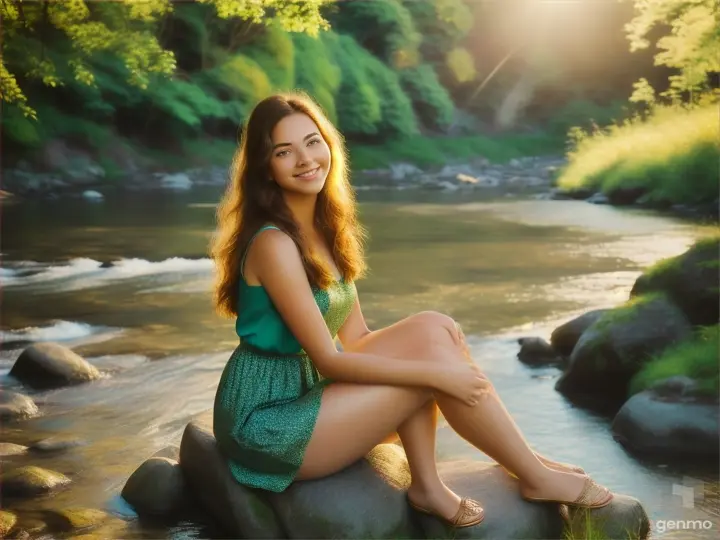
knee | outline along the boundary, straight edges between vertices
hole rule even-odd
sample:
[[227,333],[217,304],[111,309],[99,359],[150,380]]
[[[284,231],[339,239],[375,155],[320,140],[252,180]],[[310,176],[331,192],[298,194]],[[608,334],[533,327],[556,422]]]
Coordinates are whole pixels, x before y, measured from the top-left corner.
[[460,329],[457,323],[450,317],[444,314],[433,311],[425,311],[417,314],[413,317],[416,321],[413,321],[421,327],[421,335],[430,342],[431,345],[440,345],[456,347],[463,347],[463,337]]

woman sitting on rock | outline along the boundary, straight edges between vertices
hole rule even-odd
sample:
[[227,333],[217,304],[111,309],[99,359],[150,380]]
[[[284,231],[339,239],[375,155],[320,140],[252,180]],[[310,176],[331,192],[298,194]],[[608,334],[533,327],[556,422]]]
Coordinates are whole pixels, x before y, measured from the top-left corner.
[[[365,324],[354,282],[363,274],[362,231],[356,219],[356,205],[348,177],[346,155],[341,136],[311,99],[301,94],[272,95],[258,104],[249,117],[235,161],[232,179],[218,209],[218,228],[211,247],[218,271],[214,302],[219,312],[236,318],[236,330],[241,342],[227,363],[219,383],[214,408],[214,432],[221,452],[228,458],[230,469],[239,483],[276,492],[284,491],[293,481],[320,478],[343,469],[367,454],[375,446],[399,433],[410,467],[412,482],[406,497],[415,509],[438,516],[459,528],[482,522],[485,513],[477,502],[457,495],[441,482],[434,462],[437,406],[455,431],[518,478],[521,496],[530,501],[550,501],[594,509],[609,504],[612,494],[582,473],[533,453],[488,380],[468,355],[462,332],[452,318],[435,312],[420,312],[386,328],[370,331]],[[342,344],[342,352],[335,348],[336,335]]]

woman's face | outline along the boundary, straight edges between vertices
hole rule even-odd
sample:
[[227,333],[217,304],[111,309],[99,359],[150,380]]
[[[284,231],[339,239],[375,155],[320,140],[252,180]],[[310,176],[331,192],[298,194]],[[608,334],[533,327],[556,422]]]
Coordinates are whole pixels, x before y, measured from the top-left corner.
[[314,121],[304,113],[296,113],[282,119],[274,128],[271,135],[273,147],[270,160],[270,172],[273,179],[284,190],[300,194],[315,195],[321,191],[325,183],[331,162],[330,150]]

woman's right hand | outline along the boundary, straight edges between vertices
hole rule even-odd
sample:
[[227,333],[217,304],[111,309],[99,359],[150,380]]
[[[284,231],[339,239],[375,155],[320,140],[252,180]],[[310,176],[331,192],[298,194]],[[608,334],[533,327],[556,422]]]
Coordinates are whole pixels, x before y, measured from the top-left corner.
[[476,405],[482,396],[492,390],[492,386],[489,380],[474,362],[450,362],[442,365],[442,370],[435,379],[434,388],[442,392],[452,396],[470,406]]

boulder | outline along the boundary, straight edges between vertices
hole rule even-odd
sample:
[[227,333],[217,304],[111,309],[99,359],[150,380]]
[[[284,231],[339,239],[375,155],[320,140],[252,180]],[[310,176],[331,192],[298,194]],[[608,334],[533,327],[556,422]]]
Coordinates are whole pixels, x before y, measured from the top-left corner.
[[599,309],[588,312],[565,323],[555,329],[551,334],[550,341],[554,349],[564,356],[570,356],[581,335],[607,311],[606,309]]
[[[341,471],[321,479],[295,482],[281,493],[264,492],[239,485],[232,476],[211,435],[211,418],[207,414],[186,426],[180,449],[182,467],[194,492],[230,537],[275,538],[484,538],[492,539],[562,538],[564,525],[559,505],[530,503],[520,498],[516,481],[495,464],[472,461],[441,462],[439,469],[443,481],[459,494],[477,499],[486,510],[485,520],[477,526],[460,530],[449,528],[438,519],[412,510],[407,503],[405,492],[410,484],[410,473],[404,451],[395,444],[379,444],[366,457]],[[639,501],[618,494],[609,507],[591,512],[611,517],[608,530],[639,530],[643,539],[648,529],[647,517]]]
[[80,356],[68,348],[55,343],[37,343],[25,349],[14,364],[9,374],[29,386],[40,389],[58,387],[83,383],[97,379],[101,376],[99,371]]
[[518,339],[520,349],[517,355],[518,359],[524,364],[534,366],[556,365],[562,363],[563,359],[553,347],[548,342],[541,338],[537,337],[527,337]]
[[720,424],[718,414],[718,403],[698,401],[687,397],[668,398],[652,389],[637,393],[625,403],[614,418],[612,425],[613,434],[618,441],[630,450],[642,454],[652,454],[669,458],[693,459],[702,458],[712,459],[715,464],[720,454]]
[[621,206],[631,205],[638,201],[642,196],[646,194],[647,190],[645,187],[617,187],[609,191],[608,196],[609,201],[612,205]]
[[0,389],[0,421],[7,421],[28,418],[37,415],[39,412],[38,408],[32,399],[25,395],[18,393]]
[[609,198],[605,195],[601,193],[595,193],[585,201],[593,204],[604,205],[609,204],[610,202]]
[[187,425],[182,437],[180,448],[180,465],[187,481],[195,497],[230,537],[247,538],[286,538],[275,513],[267,499],[265,492],[240,485],[231,474],[225,459],[218,450],[212,431],[212,417],[210,413],[206,413]]
[[[426,538],[520,539],[555,538],[564,538],[565,523],[561,509],[568,510],[564,505],[531,503],[520,498],[516,480],[512,478],[497,465],[473,461],[456,461],[438,464],[438,468],[444,483],[458,494],[475,499],[484,507],[486,517],[480,525],[466,529],[454,530],[446,526],[440,520],[418,513]],[[648,516],[638,500],[624,495],[615,495],[613,501],[605,508],[582,512],[604,524],[597,538],[624,538],[622,534],[614,535],[614,531],[636,530],[642,532],[637,538],[646,538],[649,528]]]
[[395,444],[383,444],[377,446],[365,457],[342,471],[318,480],[294,482],[285,492],[269,494],[269,498],[289,538],[422,538],[422,530],[406,500],[405,493],[410,484],[410,472],[403,450]]
[[642,274],[636,281],[630,293],[632,297],[653,292],[665,293],[683,311],[693,325],[711,325],[718,324],[720,317],[720,237],[699,242],[683,254],[660,262]]
[[619,405],[627,399],[630,380],[648,360],[667,347],[691,336],[691,326],[680,309],[663,296],[656,295],[642,298],[606,312],[583,333],[572,353],[566,370],[556,383],[556,390],[568,396],[597,396],[606,402]]
[[0,538],[4,538],[15,526],[17,522],[17,516],[11,512],[4,510],[0,510]]
[[12,470],[3,472],[0,481],[3,487],[3,495],[18,496],[31,496],[50,491],[70,483],[70,479],[60,473],[34,466],[25,466]]
[[186,483],[180,466],[176,461],[163,457],[152,457],[141,464],[139,468],[134,471],[127,481],[120,495],[132,505],[139,515],[158,516],[170,516],[174,515],[185,507],[187,502]]

